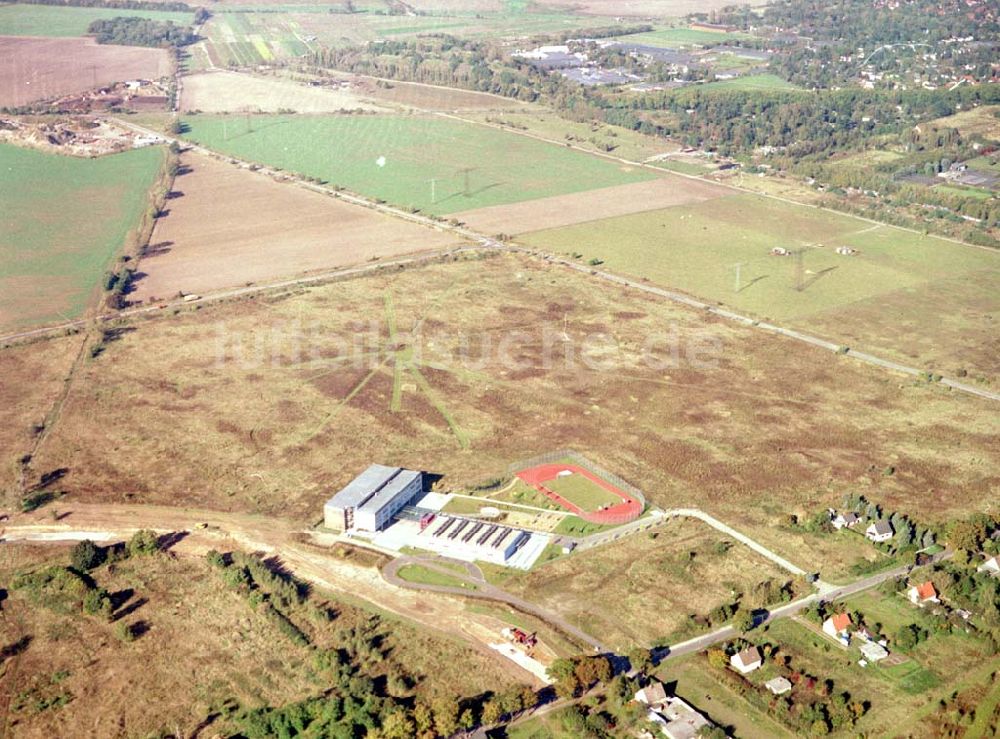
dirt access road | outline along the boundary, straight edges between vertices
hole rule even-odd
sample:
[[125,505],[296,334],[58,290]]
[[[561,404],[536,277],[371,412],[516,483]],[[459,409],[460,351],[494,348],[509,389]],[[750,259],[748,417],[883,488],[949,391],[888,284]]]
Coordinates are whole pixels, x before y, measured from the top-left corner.
[[[501,640],[500,631],[509,624],[490,616],[466,611],[463,599],[443,593],[428,594],[394,585],[385,581],[376,567],[362,567],[333,556],[325,550],[337,537],[330,536],[311,543],[307,532],[294,523],[268,517],[156,506],[132,505],[97,505],[73,503],[65,506],[54,506],[29,514],[15,514],[5,523],[0,538],[3,542],[63,543],[88,538],[98,541],[116,541],[126,539],[139,529],[151,529],[159,533],[187,532],[171,549],[180,555],[203,556],[209,549],[224,550],[237,547],[248,551],[277,556],[299,578],[325,590],[365,600],[384,610],[451,638],[460,637],[483,654],[499,660],[519,680],[542,686],[532,675],[486,646]],[[54,521],[53,507],[59,519]]]

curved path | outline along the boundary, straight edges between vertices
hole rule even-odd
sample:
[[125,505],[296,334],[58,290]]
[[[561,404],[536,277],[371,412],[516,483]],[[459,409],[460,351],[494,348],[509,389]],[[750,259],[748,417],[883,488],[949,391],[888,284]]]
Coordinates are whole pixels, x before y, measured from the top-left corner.
[[[381,573],[386,582],[399,587],[458,596],[481,599],[505,603],[517,610],[538,618],[577,640],[590,646],[595,650],[602,653],[608,651],[603,644],[565,619],[487,582],[480,569],[474,564],[438,557],[403,556],[392,560],[382,568]],[[398,575],[399,570],[407,566],[420,566],[461,579],[462,575],[444,563],[463,566],[468,574],[467,579],[476,589],[419,583],[405,580]]]

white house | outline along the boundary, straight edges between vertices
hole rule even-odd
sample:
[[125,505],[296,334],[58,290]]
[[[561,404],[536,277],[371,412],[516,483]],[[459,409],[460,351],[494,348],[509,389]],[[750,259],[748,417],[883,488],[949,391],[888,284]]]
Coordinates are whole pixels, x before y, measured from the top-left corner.
[[927,602],[936,603],[940,602],[935,588],[931,580],[926,582],[916,585],[910,587],[907,592],[907,596],[912,603],[919,605]]
[[792,684],[787,678],[779,676],[765,683],[766,688],[775,695],[782,695],[788,692],[792,689]]
[[866,537],[873,542],[881,542],[886,541],[892,538],[894,534],[894,530],[888,520],[882,519],[869,525],[866,531]]
[[681,699],[676,697],[667,698],[666,706],[655,712],[662,719],[661,730],[668,739],[695,739],[703,729],[712,727],[711,721]]
[[666,703],[667,698],[664,686],[661,682],[651,682],[650,684],[636,692],[634,698],[636,701],[650,706],[657,706]]
[[995,556],[986,560],[984,563],[977,567],[977,572],[985,572],[991,574],[995,574],[1000,573],[1000,557]]
[[831,522],[834,527],[839,530],[843,528],[851,528],[860,521],[858,514],[852,511],[844,513],[838,513],[831,518]]
[[850,615],[846,613],[835,614],[826,619],[823,624],[823,632],[836,639],[841,639],[846,637],[848,629],[852,624]]
[[731,656],[730,660],[730,664],[742,674],[747,674],[759,668],[762,663],[762,659],[759,649],[755,646],[751,646]]
[[872,641],[867,641],[861,645],[860,650],[865,658],[868,662],[875,663],[889,656],[889,652],[882,646]]

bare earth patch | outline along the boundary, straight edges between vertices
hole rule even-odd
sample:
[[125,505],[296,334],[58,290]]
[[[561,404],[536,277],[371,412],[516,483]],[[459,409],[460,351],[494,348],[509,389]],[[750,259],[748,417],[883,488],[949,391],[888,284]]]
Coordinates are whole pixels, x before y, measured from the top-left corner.
[[678,205],[685,205],[725,196],[730,192],[713,184],[673,177],[666,177],[661,179],[504,205],[494,206],[456,213],[453,217],[483,232],[516,234],[561,227],[609,217],[624,215]]
[[293,111],[303,113],[328,113],[343,110],[359,110],[384,111],[385,109],[364,100],[351,92],[327,87],[313,87],[287,79],[256,76],[226,71],[212,71],[184,77],[181,105],[183,111],[188,112],[195,110],[213,113],[247,110],[257,112]]
[[169,213],[157,222],[148,256],[141,260],[134,298],[146,301],[170,297],[179,292],[203,292],[348,265],[455,244],[455,236],[417,226],[287,183],[281,183],[209,157],[186,152],[181,161],[190,171],[174,180],[175,196],[167,201]]
[[169,56],[167,50],[113,45],[99,45],[93,38],[50,38],[0,37],[0,106],[19,106],[33,102],[134,78],[156,79],[170,74]]

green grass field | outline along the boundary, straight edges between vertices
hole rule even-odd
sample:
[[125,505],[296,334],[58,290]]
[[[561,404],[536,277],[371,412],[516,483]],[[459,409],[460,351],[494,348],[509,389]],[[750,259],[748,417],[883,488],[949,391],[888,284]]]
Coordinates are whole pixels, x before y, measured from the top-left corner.
[[48,6],[21,4],[0,5],[0,35],[29,36],[69,37],[86,35],[88,26],[92,21],[123,16],[139,17],[163,21],[170,21],[182,25],[189,25],[193,20],[193,15],[189,13],[104,8]]
[[4,222],[0,237],[0,326],[11,329],[79,317],[110,262],[125,241],[127,234],[135,227],[148,203],[147,193],[162,166],[163,152],[161,148],[147,148],[92,160],[54,155],[0,144],[0,200],[3,204]]
[[461,577],[451,575],[420,565],[407,565],[399,569],[398,574],[400,578],[408,582],[438,586],[469,589],[473,591],[477,589],[475,585],[469,583]]
[[654,174],[636,171],[577,152],[484,127],[430,116],[258,116],[247,118],[194,116],[186,118],[187,138],[213,149],[323,180],[390,203],[441,215],[487,206],[510,203],[651,179]]
[[583,475],[576,474],[555,478],[544,482],[545,487],[566,499],[586,512],[596,511],[603,506],[621,503],[621,499]]
[[[523,239],[527,244],[563,253],[581,253],[584,259],[601,258],[609,268],[666,285],[770,319],[801,318],[886,293],[948,277],[982,271],[992,273],[1000,269],[1000,255],[824,211],[745,194],[735,194],[697,204],[635,214],[531,234]],[[803,251],[803,290],[797,289],[795,256],[770,256],[772,247]],[[835,249],[843,244],[859,250],[855,256],[837,255]],[[741,264],[738,285],[736,265]]]
[[699,90],[780,90],[800,90],[797,86],[773,74],[757,74],[738,77],[731,79],[717,81],[698,86]]
[[749,38],[748,34],[739,32],[727,33],[697,30],[688,28],[666,28],[650,32],[623,36],[617,39],[625,43],[635,43],[666,48],[676,48],[690,46],[713,46]]

